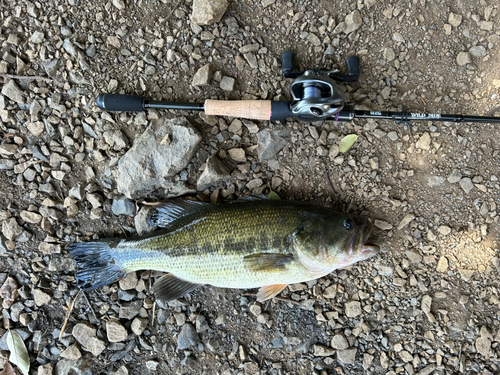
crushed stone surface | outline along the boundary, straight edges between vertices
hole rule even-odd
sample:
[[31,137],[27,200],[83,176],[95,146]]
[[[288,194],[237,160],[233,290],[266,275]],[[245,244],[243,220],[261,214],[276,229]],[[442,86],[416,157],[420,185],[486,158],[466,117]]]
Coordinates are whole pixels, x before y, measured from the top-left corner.
[[[95,105],[99,93],[137,94],[155,100],[203,103],[205,99],[235,100],[250,99],[289,100],[290,79],[282,78],[280,54],[287,50],[295,51],[297,70],[320,67],[345,71],[345,58],[359,55],[361,75],[358,83],[344,85],[347,103],[364,110],[389,110],[421,113],[500,114],[500,9],[493,0],[443,2],[433,0],[385,1],[369,0],[239,1],[113,0],[109,2],[66,0],[1,1],[0,40],[0,286],[13,277],[18,293],[1,293],[0,368],[9,359],[4,337],[8,329],[18,331],[28,348],[33,373],[44,374],[372,374],[497,374],[500,370],[500,149],[499,124],[414,121],[411,136],[406,126],[392,121],[359,120],[343,123],[289,121],[285,123],[208,116],[190,111],[104,112]],[[80,294],[75,281],[75,266],[66,248],[69,243],[97,238],[130,236],[151,228],[145,220],[152,208],[143,203],[188,194],[206,202],[228,202],[246,194],[267,194],[272,190],[282,198],[307,201],[371,217],[376,224],[375,240],[383,249],[378,256],[311,282],[288,286],[280,295],[289,301],[273,300],[260,304],[248,291],[202,287],[181,299],[167,303],[155,299],[152,286],[161,273],[143,270],[111,285]],[[174,152],[177,161],[153,191],[141,188],[139,197],[127,191],[134,200],[123,201],[121,161],[151,125],[179,118],[190,126],[197,139],[184,144],[167,131],[153,137],[157,147],[191,151],[188,159]],[[351,150],[339,153],[338,142],[349,133],[360,136]],[[73,307],[66,322],[66,310]]]

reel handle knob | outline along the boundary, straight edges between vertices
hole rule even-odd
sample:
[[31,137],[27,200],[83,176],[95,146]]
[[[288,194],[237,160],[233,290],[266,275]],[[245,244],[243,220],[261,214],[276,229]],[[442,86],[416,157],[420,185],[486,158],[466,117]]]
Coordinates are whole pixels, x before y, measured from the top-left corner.
[[360,61],[358,57],[356,56],[351,56],[346,59],[346,63],[348,72],[348,75],[354,77],[352,78],[355,78],[355,83],[357,81],[360,75],[360,71],[359,67]]
[[282,73],[286,78],[288,74],[293,72],[293,68],[294,52],[290,51],[287,51],[282,53],[281,57],[282,63]]

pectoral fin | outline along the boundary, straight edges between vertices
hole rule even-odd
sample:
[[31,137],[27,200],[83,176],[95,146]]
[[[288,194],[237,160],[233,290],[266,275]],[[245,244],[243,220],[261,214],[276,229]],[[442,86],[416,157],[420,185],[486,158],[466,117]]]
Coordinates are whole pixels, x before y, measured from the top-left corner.
[[254,254],[244,257],[245,264],[250,270],[255,271],[260,271],[275,272],[284,270],[287,264],[293,260],[293,257],[288,255],[272,253],[257,253],[259,254]]
[[182,280],[171,274],[166,274],[156,281],[154,285],[154,290],[157,297],[165,301],[175,300],[192,291],[201,285]]
[[276,284],[274,285],[264,286],[260,288],[258,292],[257,293],[257,300],[258,302],[262,302],[266,300],[274,297],[278,294],[285,288],[286,288],[288,284]]

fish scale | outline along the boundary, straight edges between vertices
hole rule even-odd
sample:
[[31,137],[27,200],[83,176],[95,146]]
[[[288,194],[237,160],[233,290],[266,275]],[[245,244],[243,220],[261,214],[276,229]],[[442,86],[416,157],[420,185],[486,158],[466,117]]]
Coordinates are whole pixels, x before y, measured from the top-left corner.
[[378,252],[378,246],[365,243],[371,232],[372,225],[364,219],[348,213],[341,213],[319,206],[304,202],[265,199],[261,197],[252,197],[229,204],[216,205],[179,199],[167,201],[159,205],[153,217],[156,224],[163,228],[147,235],[128,239],[105,239],[92,242],[76,243],[69,246],[78,268],[77,281],[86,290],[108,284],[131,272],[145,269],[169,272],[157,282],[165,298],[172,299],[192,290],[200,284],[232,288],[247,288],[262,287],[256,297],[261,301],[276,295],[288,284],[309,281],[372,256]]
[[[214,209],[196,213],[183,219],[181,224],[175,230],[164,235],[139,241],[123,241],[116,249],[129,253],[137,253],[135,259],[128,257],[128,261],[122,264],[129,271],[147,268],[162,271],[166,270],[186,280],[218,286],[240,287],[257,286],[277,281],[275,275],[264,272],[249,271],[241,259],[249,254],[275,252],[289,255],[290,251],[285,245],[286,239],[299,225],[299,215],[294,215],[295,220],[280,220],[298,209],[284,206],[282,210],[277,212],[274,206],[260,206],[236,205],[230,210]],[[293,277],[298,276],[296,269]]]

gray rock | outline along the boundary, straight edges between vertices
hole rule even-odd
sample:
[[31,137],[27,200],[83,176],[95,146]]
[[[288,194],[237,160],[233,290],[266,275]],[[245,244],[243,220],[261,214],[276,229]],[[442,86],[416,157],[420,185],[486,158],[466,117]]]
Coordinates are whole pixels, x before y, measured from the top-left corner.
[[279,336],[275,338],[271,341],[271,347],[274,348],[282,348],[284,345],[284,341],[282,337],[280,336]]
[[104,350],[106,346],[103,340],[97,338],[96,334],[96,330],[93,326],[82,323],[78,323],[73,327],[72,334],[75,338],[82,346],[82,347],[90,352],[95,356],[99,356]]
[[16,163],[14,160],[6,159],[0,159],[0,170],[9,170],[14,169],[14,167]]
[[136,318],[132,321],[131,325],[131,329],[133,333],[139,336],[143,333],[149,323],[149,321],[148,319],[140,318]]
[[457,56],[457,62],[459,66],[464,66],[472,62],[472,58],[470,53],[468,52],[460,52]]
[[135,289],[137,285],[138,281],[137,276],[135,272],[132,272],[128,274],[123,278],[119,280],[119,284],[120,290],[125,291],[127,291]]
[[335,350],[331,348],[329,348],[323,345],[317,344],[313,346],[314,353],[312,354],[316,357],[327,357],[333,355],[335,352]]
[[200,133],[183,117],[171,119],[161,118],[153,122],[141,136],[135,140],[133,147],[121,158],[118,164],[117,181],[117,188],[119,192],[129,198],[134,199],[143,197],[157,189],[164,187],[165,179],[172,177],[186,167],[193,155],[201,139]]
[[223,181],[230,177],[230,171],[228,167],[219,160],[221,159],[214,155],[209,157],[206,163],[206,167],[199,179],[197,183],[197,187],[199,191],[203,191],[205,189],[209,187],[217,184],[218,182]]
[[228,6],[228,0],[194,0],[192,7],[191,21],[195,24],[200,25],[209,25],[220,21],[224,14]]
[[440,176],[430,176],[428,179],[428,186],[432,188],[433,187],[437,187],[442,185],[446,180],[444,177]]
[[243,46],[239,49],[239,52],[243,54],[250,52],[256,52],[259,50],[260,46],[258,43],[253,43],[255,44],[250,44]]
[[83,184],[76,184],[76,185],[72,187],[69,191],[68,196],[75,199],[82,200],[85,196],[85,188]]
[[347,340],[344,335],[340,334],[336,334],[332,339],[331,342],[331,346],[335,349],[340,350],[344,350],[348,348],[349,346],[349,344]]
[[462,178],[459,182],[460,185],[466,194],[470,193],[471,191],[474,187],[474,185],[471,179],[466,177],[467,178]]
[[258,142],[257,153],[260,161],[266,161],[274,157],[280,150],[284,148],[286,144],[290,141],[290,134],[289,130],[285,129],[265,129],[257,133]]
[[209,329],[209,327],[205,317],[202,315],[198,315],[196,319],[196,331],[199,333],[203,332]]
[[242,163],[246,162],[246,158],[245,151],[241,148],[233,148],[228,151],[229,155],[229,157],[233,160],[238,163]]
[[149,218],[155,210],[153,206],[143,206],[134,218],[134,222],[136,231],[137,231],[138,235],[142,235],[146,233],[152,232],[156,227],[149,222]]
[[134,201],[133,201],[129,199],[124,196],[119,196],[114,199],[111,207],[113,214],[118,215],[134,216],[136,209]]
[[37,44],[41,44],[44,40],[45,36],[43,32],[37,31],[36,31],[31,35],[30,40],[30,42]]
[[274,4],[277,1],[275,0],[262,0],[262,6],[265,8],[269,6],[270,5]]
[[24,102],[24,96],[25,96],[24,92],[20,89],[19,88],[13,80],[9,80],[4,84],[2,88],[1,93],[10,99],[19,104],[23,104]]
[[321,45],[321,41],[318,36],[313,33],[310,33],[308,37],[310,43],[315,46],[319,46]]
[[23,229],[22,228],[17,222],[16,218],[12,217],[3,221],[2,226],[2,232],[5,237],[10,240],[13,240],[22,233]]
[[451,13],[449,14],[448,23],[455,27],[457,27],[461,24],[462,20],[462,15],[458,14]]
[[192,324],[188,323],[187,323],[183,325],[183,326],[177,340],[178,345],[178,349],[181,350],[187,349],[192,346],[197,345],[200,341],[195,329]]
[[224,76],[221,81],[220,84],[220,88],[226,91],[230,92],[234,90],[235,83],[235,79],[231,77],[225,76]]
[[345,34],[349,34],[354,31],[361,27],[363,24],[363,20],[361,14],[358,10],[356,10],[352,12],[346,17],[345,22],[346,26],[344,30],[343,30]]
[[355,361],[357,350],[356,348],[349,348],[351,349],[341,350],[337,352],[337,359],[344,364],[351,364],[355,362]]
[[480,331],[480,337],[476,339],[475,345],[476,347],[477,352],[487,359],[490,357],[491,353],[492,336],[491,334],[485,326],[483,326]]
[[58,362],[55,367],[54,375],[91,375],[95,374],[94,368],[97,364],[97,360],[93,358],[89,355],[88,355],[75,360],[71,360],[63,359]]
[[137,316],[139,313],[142,306],[142,302],[143,301],[139,300],[138,301],[134,301],[127,304],[124,303],[120,308],[119,313],[119,318],[121,319],[125,319],[130,320]]
[[39,191],[42,192],[47,193],[45,194],[51,195],[55,194],[55,189],[51,183],[49,182],[47,182],[47,183],[39,185]]
[[10,144],[6,143],[1,145],[0,146],[0,154],[8,156],[16,154],[19,148],[19,146],[15,144]]
[[4,235],[2,234],[0,234],[0,256],[5,256],[9,255],[8,250],[6,243],[6,239]]
[[[112,130],[104,133],[103,135],[106,142],[107,143],[111,146],[112,146],[114,150],[118,151],[128,147],[129,141],[127,137],[119,130]],[[112,91],[114,90],[109,90]]]
[[350,301],[345,304],[345,312],[346,316],[351,318],[354,317],[361,315],[362,313],[361,305],[359,301]]
[[210,82],[213,75],[213,69],[211,65],[210,64],[206,64],[197,71],[193,77],[192,84],[194,86],[201,86],[210,85]]
[[126,5],[124,1],[122,0],[113,0],[112,3],[117,9],[121,10],[125,9]]
[[53,375],[53,364],[51,363],[47,363],[47,364],[39,366],[37,370],[37,375]]
[[397,132],[393,131],[390,131],[387,135],[390,140],[394,141],[398,140],[399,136],[398,136]]
[[248,120],[242,119],[242,122],[246,127],[250,134],[256,134],[259,130],[259,129],[258,125]]
[[388,61],[392,61],[394,60],[396,56],[393,48],[387,47],[386,49],[385,47],[383,54],[384,58]]
[[102,206],[103,200],[103,199],[100,193],[94,192],[96,193],[88,193],[86,196],[87,201],[91,204],[93,208],[98,208]]
[[249,65],[252,69],[256,69],[258,68],[258,64],[256,56],[253,53],[249,52],[250,53],[246,53],[243,55],[245,59]]
[[78,56],[79,49],[68,39],[65,39],[63,43],[63,47],[66,52],[70,55],[75,58],[79,57]]
[[469,52],[472,56],[477,57],[484,57],[488,55],[486,48],[483,46],[474,46],[470,48]]
[[55,76],[59,68],[59,60],[56,58],[53,59],[44,61],[42,64],[44,69],[48,76],[53,77]]
[[113,375],[128,375],[129,373],[129,372],[126,366],[124,365],[122,365],[117,371],[112,374]]
[[462,174],[456,169],[454,169],[448,178],[448,182],[452,183],[456,183],[460,181],[462,177]]
[[108,341],[111,342],[115,343],[120,342],[126,339],[128,335],[127,329],[119,322],[116,320],[111,320],[106,323],[106,332]]
[[416,374],[419,375],[429,375],[433,373],[436,369],[438,367],[434,364],[432,364],[425,367]]
[[416,143],[416,147],[423,150],[429,150],[430,148],[431,141],[430,134],[427,132],[425,132],[419,139]]

